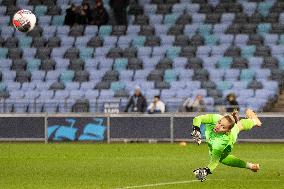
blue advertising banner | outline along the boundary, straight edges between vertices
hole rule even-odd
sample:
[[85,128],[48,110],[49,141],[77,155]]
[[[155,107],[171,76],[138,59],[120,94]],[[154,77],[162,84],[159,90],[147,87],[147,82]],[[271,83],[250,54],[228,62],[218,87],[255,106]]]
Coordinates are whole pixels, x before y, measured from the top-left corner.
[[48,120],[48,129],[47,133],[48,141],[103,141],[107,139],[106,134],[107,127],[106,125],[107,119],[102,117],[99,118],[95,117],[96,118],[90,117],[49,117]]

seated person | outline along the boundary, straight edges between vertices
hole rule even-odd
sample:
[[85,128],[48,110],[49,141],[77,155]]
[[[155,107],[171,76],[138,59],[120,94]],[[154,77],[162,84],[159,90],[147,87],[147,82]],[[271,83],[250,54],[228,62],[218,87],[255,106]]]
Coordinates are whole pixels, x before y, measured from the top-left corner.
[[165,104],[160,100],[160,96],[156,95],[158,96],[155,96],[153,102],[149,105],[147,109],[148,113],[152,114],[157,113],[164,113],[165,111]]

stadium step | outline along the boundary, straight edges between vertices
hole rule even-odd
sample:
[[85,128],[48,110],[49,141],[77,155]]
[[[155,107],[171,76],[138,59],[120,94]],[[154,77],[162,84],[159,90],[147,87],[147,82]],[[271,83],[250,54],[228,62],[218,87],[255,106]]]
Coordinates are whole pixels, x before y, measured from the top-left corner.
[[273,108],[272,107],[271,112],[283,112],[284,110],[284,89],[279,96],[277,101]]
[[275,108],[272,108],[271,112],[283,112],[284,111],[284,107],[280,108],[279,108],[273,107]]
[[282,101],[284,101],[284,96],[282,94],[280,97],[279,95],[279,100]]
[[282,101],[278,101],[276,105],[278,106],[276,107],[284,107],[284,102]]

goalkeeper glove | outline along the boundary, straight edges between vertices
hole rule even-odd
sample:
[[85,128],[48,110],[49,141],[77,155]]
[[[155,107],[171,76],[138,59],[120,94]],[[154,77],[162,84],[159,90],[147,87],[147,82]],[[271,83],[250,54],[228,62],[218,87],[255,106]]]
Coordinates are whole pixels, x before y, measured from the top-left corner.
[[203,168],[200,168],[196,169],[193,171],[197,180],[200,180],[202,183],[205,179],[206,181],[206,178],[208,174],[212,174],[209,168],[207,167]]
[[192,130],[191,135],[194,141],[198,143],[198,145],[201,144],[202,140],[201,142],[201,135],[200,128],[195,126],[193,128],[193,132]]

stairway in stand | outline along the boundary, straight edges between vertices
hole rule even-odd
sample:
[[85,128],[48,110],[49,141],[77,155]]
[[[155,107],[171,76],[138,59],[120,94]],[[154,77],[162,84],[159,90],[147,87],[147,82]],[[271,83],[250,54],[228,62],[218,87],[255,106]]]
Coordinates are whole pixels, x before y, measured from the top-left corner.
[[284,112],[284,90],[282,90],[278,98],[278,100],[275,104],[273,108],[272,107],[271,112]]

